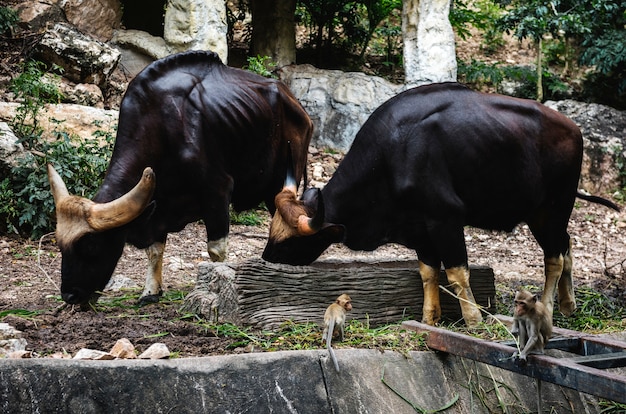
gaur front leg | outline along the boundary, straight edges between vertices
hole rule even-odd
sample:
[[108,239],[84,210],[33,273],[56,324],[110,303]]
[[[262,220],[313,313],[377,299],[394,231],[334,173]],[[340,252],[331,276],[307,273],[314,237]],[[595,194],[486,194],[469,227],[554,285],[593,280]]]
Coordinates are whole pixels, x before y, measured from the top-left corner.
[[226,260],[228,253],[228,237],[230,220],[229,209],[229,198],[218,208],[216,207],[204,218],[207,235],[207,249],[210,259],[214,262],[221,262]]
[[150,303],[154,303],[158,302],[163,293],[162,288],[162,273],[163,257],[166,241],[161,242],[156,242],[146,249],[146,253],[148,258],[149,264],[147,272],[144,290],[138,302],[142,306]]

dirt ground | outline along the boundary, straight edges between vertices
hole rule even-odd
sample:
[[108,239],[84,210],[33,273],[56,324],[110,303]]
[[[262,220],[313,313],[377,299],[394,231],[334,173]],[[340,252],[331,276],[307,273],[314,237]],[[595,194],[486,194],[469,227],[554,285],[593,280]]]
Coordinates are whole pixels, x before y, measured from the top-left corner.
[[[8,323],[23,332],[29,350],[37,357],[70,357],[83,347],[107,351],[121,338],[128,338],[140,353],[154,342],[164,342],[177,357],[201,356],[248,351],[238,346],[236,338],[227,338],[180,311],[184,296],[193,289],[198,263],[207,260],[205,231],[203,224],[189,224],[182,232],[169,235],[164,261],[165,296],[160,303],[141,307],[134,306],[143,286],[147,262],[144,252],[127,246],[112,278],[122,289],[107,290],[94,310],[84,311],[71,307],[64,307],[59,295],[61,258],[52,235],[36,242],[4,236],[0,237],[0,321]],[[622,301],[626,285],[626,214],[614,212],[604,207],[580,201],[573,212],[569,229],[572,236],[576,285],[592,287]],[[494,233],[471,228],[466,229],[466,240],[471,264],[491,266],[495,271],[497,288],[505,293],[518,286],[533,285],[541,288],[543,284],[543,262],[540,250],[526,226],[521,225],[511,233]],[[228,261],[237,262],[260,257],[266,241],[269,220],[262,226],[233,225],[231,229]],[[368,260],[406,260],[415,258],[414,252],[401,246],[386,245],[373,252],[353,252],[339,245],[332,245],[320,259]],[[316,165],[334,165],[339,157],[319,153],[311,159],[311,170]]]

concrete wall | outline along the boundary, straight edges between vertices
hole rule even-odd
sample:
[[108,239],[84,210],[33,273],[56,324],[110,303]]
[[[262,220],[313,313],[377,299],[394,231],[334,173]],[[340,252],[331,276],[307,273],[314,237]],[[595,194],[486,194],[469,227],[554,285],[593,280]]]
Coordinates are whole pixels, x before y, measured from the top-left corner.
[[[0,366],[0,413],[111,413],[118,412],[151,413],[387,413],[401,414],[417,412],[410,404],[425,410],[437,410],[454,401],[447,413],[485,413],[488,407],[500,413],[506,404],[508,412],[536,412],[537,393],[534,380],[471,361],[432,352],[414,352],[406,357],[395,352],[357,349],[341,349],[336,352],[342,372],[336,373],[325,351],[275,352],[155,361],[147,360],[84,361],[47,359],[3,360]],[[544,412],[573,413],[590,413],[599,412],[590,399],[576,392],[544,383],[543,388]]]

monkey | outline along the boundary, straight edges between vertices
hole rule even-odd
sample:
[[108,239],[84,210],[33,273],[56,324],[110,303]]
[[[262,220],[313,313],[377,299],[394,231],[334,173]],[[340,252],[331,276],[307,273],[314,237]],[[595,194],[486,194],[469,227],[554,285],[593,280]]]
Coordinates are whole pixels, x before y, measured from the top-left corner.
[[350,296],[346,294],[342,294],[337,298],[335,302],[328,306],[324,315],[324,324],[323,339],[326,343],[328,351],[335,367],[336,371],[339,372],[339,366],[335,355],[331,345],[332,338],[335,332],[339,332],[339,338],[342,342],[344,339],[344,327],[347,311],[352,310],[352,304]]
[[519,337],[519,354],[517,350],[512,356],[518,358],[525,362],[529,354],[543,354],[545,344],[547,343],[552,333],[552,315],[542,302],[538,300],[537,296],[525,290],[521,290],[516,292],[514,300],[514,319],[511,331],[512,334]]

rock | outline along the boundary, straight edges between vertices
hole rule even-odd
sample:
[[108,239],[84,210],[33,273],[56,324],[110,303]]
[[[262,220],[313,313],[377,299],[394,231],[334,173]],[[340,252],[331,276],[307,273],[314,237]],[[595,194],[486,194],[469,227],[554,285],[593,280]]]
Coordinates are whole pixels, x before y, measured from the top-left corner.
[[105,42],[110,40],[114,29],[120,28],[122,17],[122,3],[118,0],[65,0],[62,6],[69,23],[73,24],[79,30],[92,36],[96,39]]
[[0,323],[0,356],[7,356],[16,352],[20,352],[25,351],[27,344],[26,340],[22,336],[22,332],[16,329],[12,326],[7,323]]
[[[38,116],[38,126],[44,130],[44,137],[52,137],[54,131],[62,131],[67,133],[71,136],[76,136],[82,138],[94,138],[94,134],[99,131],[115,135],[118,117],[118,111],[100,109],[87,106],[71,104],[54,104],[45,106]],[[19,103],[0,102],[0,121],[11,121],[15,116]]]
[[16,329],[7,323],[0,323],[0,340],[6,340],[10,339],[21,338],[22,332]]
[[81,348],[73,358],[73,359],[78,360],[112,360],[116,358],[109,353],[102,351],[84,348]]
[[26,152],[19,140],[15,135],[7,123],[3,122],[0,122],[0,177],[6,177],[10,172],[12,168],[19,165],[19,160],[25,157],[32,159],[32,155],[27,151]]
[[92,83],[102,87],[106,85],[109,76],[118,63],[120,56],[119,51],[80,32],[71,25],[64,23],[56,23],[45,32],[40,42],[35,48],[35,58],[50,64],[55,64],[64,69],[63,76],[76,83]]
[[123,289],[135,288],[139,287],[137,283],[130,278],[120,275],[115,274],[110,280],[109,283],[105,286],[105,290],[116,291]]
[[28,30],[38,32],[42,30],[51,22],[62,22],[66,21],[63,10],[55,2],[33,1],[25,1],[16,8],[20,18],[19,25]]
[[151,345],[148,349],[138,356],[139,359],[160,359],[169,358],[170,352],[166,345],[162,343],[156,343]]
[[619,166],[626,157],[626,137],[624,133],[626,129],[626,113],[604,105],[579,102],[571,100],[545,101],[545,105],[562,113],[574,121],[580,128],[583,135],[584,145],[584,154],[581,175],[581,188],[593,194],[611,193],[622,186],[622,179]]
[[160,59],[172,54],[172,50],[167,44],[164,39],[156,36],[153,36],[146,32],[138,30],[119,30],[115,31],[111,40],[112,43],[122,48],[135,51],[150,58],[153,60]]
[[280,77],[288,86],[307,111],[315,124],[314,134],[312,140],[314,145],[321,147],[328,147],[344,151],[348,150],[357,132],[373,111],[381,104],[399,92],[402,87],[391,83],[379,77],[371,76],[356,72],[344,72],[337,70],[326,70],[318,69],[310,65],[285,66],[280,71]]
[[134,345],[126,338],[121,338],[123,339],[118,340],[109,353],[116,358],[127,359],[133,359],[137,358]]
[[169,47],[176,52],[180,52],[188,50],[211,50],[218,54],[221,60],[226,64],[228,55],[227,35],[226,4],[223,0],[169,0],[165,11],[164,30],[164,38]]
[[12,359],[28,359],[32,358],[32,353],[31,351],[21,350],[17,350],[19,351],[14,351],[7,354],[5,358]]

